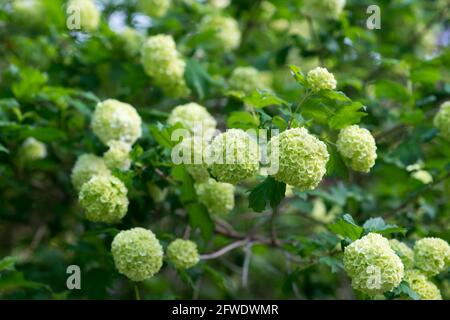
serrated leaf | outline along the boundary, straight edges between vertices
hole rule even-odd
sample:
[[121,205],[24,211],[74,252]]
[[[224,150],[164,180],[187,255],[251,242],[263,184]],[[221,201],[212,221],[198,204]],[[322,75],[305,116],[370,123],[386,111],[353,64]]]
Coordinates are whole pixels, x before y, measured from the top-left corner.
[[353,103],[339,108],[336,112],[330,119],[328,123],[331,129],[342,129],[350,125],[357,124],[361,121],[362,117],[368,115],[364,112],[358,111],[364,107],[362,104],[357,102]]
[[330,267],[332,272],[333,273],[337,273],[338,271],[343,269],[343,265],[342,261],[333,257],[326,256],[322,256],[324,257],[319,258],[319,262],[324,264]]
[[406,233],[406,229],[395,225],[386,224],[384,220],[380,217],[375,217],[377,218],[371,218],[365,221],[365,222],[363,226],[365,233],[368,233],[373,232],[385,235],[387,234],[396,233],[400,233],[404,234]]
[[213,79],[205,68],[198,62],[192,59],[187,59],[186,62],[185,74],[185,78],[186,82],[189,87],[196,95],[199,99],[203,99],[209,92],[212,85],[216,85],[219,83]]
[[277,106],[282,105],[287,105],[288,103],[287,102],[276,95],[274,93],[267,90],[256,90],[242,98],[243,102],[258,109],[259,108],[263,108],[268,106],[277,105]]
[[411,288],[407,282],[403,280],[398,286],[391,291],[387,293],[385,293],[385,297],[388,299],[393,299],[403,296],[401,295],[405,295],[413,300],[419,300],[421,299],[419,295],[414,291]]
[[296,82],[305,87],[309,86],[305,77],[300,68],[294,65],[290,65],[289,67],[291,71],[291,73],[296,81]]
[[266,207],[268,201],[270,205],[273,209],[278,205],[285,196],[286,184],[277,181],[271,177],[267,177],[264,181],[251,190],[249,196],[249,207],[258,212],[262,212]]
[[329,230],[336,234],[341,236],[344,238],[348,238],[354,241],[360,238],[364,232],[364,228],[356,224],[350,214],[346,214],[336,222],[328,226]]
[[245,130],[250,129],[254,129],[258,128],[259,124],[259,119],[257,116],[253,116],[251,113],[243,111],[236,111],[231,113],[229,117],[227,119],[227,127],[230,128],[237,128]]

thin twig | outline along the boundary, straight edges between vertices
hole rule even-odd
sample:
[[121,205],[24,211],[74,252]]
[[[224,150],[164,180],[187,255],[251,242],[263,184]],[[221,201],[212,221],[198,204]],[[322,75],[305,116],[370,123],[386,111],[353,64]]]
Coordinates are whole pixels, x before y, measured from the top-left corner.
[[200,256],[200,259],[205,260],[214,259],[219,257],[235,249],[243,246],[247,244],[251,240],[247,239],[242,239],[244,240],[239,240],[232,243],[222,248],[215,252],[209,254],[205,254]]
[[242,278],[242,285],[245,289],[248,285],[249,268],[251,259],[252,251],[252,243],[250,242],[248,242],[245,247],[245,256],[243,265]]

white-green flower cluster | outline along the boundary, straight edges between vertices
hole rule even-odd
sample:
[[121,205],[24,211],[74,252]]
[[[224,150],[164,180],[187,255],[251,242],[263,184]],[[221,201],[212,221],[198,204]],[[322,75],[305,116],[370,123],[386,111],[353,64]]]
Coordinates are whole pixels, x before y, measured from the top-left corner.
[[192,133],[207,139],[213,135],[216,128],[216,121],[207,110],[206,108],[196,103],[187,103],[187,104],[176,106],[171,112],[169,116],[167,121],[169,125],[174,125],[180,123],[184,128],[188,130]]
[[435,127],[439,130],[440,134],[445,138],[450,141],[450,101],[446,101],[448,102],[445,102],[441,105],[439,110],[434,119],[434,123]]
[[220,9],[226,8],[230,4],[231,0],[208,0],[208,2],[211,6],[215,8]]
[[38,140],[32,137],[29,137],[24,141],[19,149],[19,155],[20,161],[24,162],[24,163],[33,161],[43,159],[47,156],[47,149],[45,144]]
[[119,33],[120,39],[122,40],[124,47],[126,53],[130,56],[135,56],[139,54],[142,44],[144,39],[142,34],[138,31],[135,29],[130,27],[126,27],[123,31]]
[[14,0],[12,3],[12,13],[15,19],[27,25],[35,25],[42,20],[45,13],[43,2],[40,0]]
[[203,157],[205,150],[208,147],[204,140],[199,137],[195,136],[193,137],[185,138],[179,145],[179,150],[181,150],[183,154],[184,161],[183,162],[188,173],[198,182],[203,182],[207,180],[210,176],[208,170],[208,166],[205,162]]
[[151,36],[146,40],[141,49],[141,60],[146,73],[154,80],[156,84],[162,88],[166,94],[172,97],[183,97],[188,95],[190,91],[184,79],[185,67],[186,65],[176,48],[176,44],[172,36],[160,34],[160,35]]
[[415,244],[414,251],[415,267],[421,270],[425,275],[429,276],[433,276],[445,270],[450,264],[450,247],[448,243],[440,238],[429,237],[418,240]]
[[307,81],[312,91],[316,92],[322,90],[332,90],[336,89],[337,82],[333,74],[329,72],[326,68],[318,67],[309,71],[307,75]]
[[212,175],[219,181],[235,184],[256,174],[259,168],[259,151],[258,146],[254,138],[241,129],[230,129],[225,132],[215,137],[207,149],[206,156]]
[[270,151],[271,161],[278,161],[278,170],[273,176],[276,180],[298,188],[303,191],[315,189],[322,179],[326,171],[326,165],[329,158],[329,154],[326,145],[316,137],[310,134],[306,128],[294,128],[285,131],[271,139],[268,145]]
[[352,125],[340,130],[336,144],[338,150],[343,159],[346,163],[349,166],[354,170],[360,172],[369,172],[375,163],[377,156],[376,149],[377,149],[375,141],[371,133],[367,129],[361,128],[356,125]]
[[128,104],[113,99],[109,99],[102,102],[98,103],[94,112],[92,119],[91,126],[94,133],[104,144],[108,145],[108,143],[114,140],[122,141],[131,145],[139,138],[140,138],[142,133],[141,128],[141,119],[135,108]]
[[205,33],[212,34],[208,41],[208,45],[211,49],[219,51],[228,52],[233,50],[237,48],[240,44],[241,38],[241,34],[238,23],[234,18],[217,15],[211,15],[205,17],[201,23],[200,28],[200,32]]
[[395,239],[390,239],[389,243],[391,247],[400,258],[404,266],[405,270],[408,269],[412,269],[414,266],[414,253],[412,249],[407,245]]
[[112,243],[111,249],[115,265],[118,271],[126,276],[133,281],[143,281],[153,276],[161,269],[163,262],[163,250],[158,240],[152,231],[141,228],[133,228],[129,230],[123,231],[116,235]]
[[103,158],[105,163],[108,168],[112,170],[116,169],[121,170],[129,170],[131,163],[130,155],[129,154],[131,150],[131,146],[127,143],[117,140],[113,140],[108,143],[109,149],[104,153]]
[[232,72],[229,79],[229,85],[231,89],[246,92],[244,93],[249,93],[255,90],[264,88],[263,83],[261,76],[258,70],[252,67],[236,67]]
[[71,177],[72,184],[77,192],[80,190],[83,184],[90,180],[94,175],[105,176],[109,176],[111,173],[107,167],[103,159],[92,154],[84,154],[79,156],[72,170]]
[[87,32],[92,32],[97,30],[100,24],[101,15],[99,10],[96,6],[93,0],[70,0],[68,4],[68,8],[71,9],[70,12],[73,12],[74,9],[76,13],[79,13],[80,20],[80,24],[82,29]]
[[391,248],[388,240],[379,234],[373,233],[369,234],[353,242],[345,248],[343,261],[346,272],[351,277],[353,288],[373,296],[390,291],[398,286],[403,278],[404,274],[404,267],[400,259]]
[[127,189],[121,180],[113,176],[103,176],[95,175],[87,182],[82,185],[79,195],[79,203],[84,210],[87,219],[93,222],[118,223],[126,214],[129,202],[127,196]]
[[433,182],[433,178],[431,174],[428,171],[424,170],[418,170],[411,173],[411,177],[423,183],[424,184],[428,184]]
[[147,15],[151,17],[157,18],[162,17],[166,14],[171,4],[171,0],[138,0],[138,9]]
[[177,239],[171,242],[167,248],[167,255],[169,259],[174,265],[178,269],[187,269],[193,267],[200,261],[197,246],[193,241],[180,239]]
[[407,270],[405,274],[404,280],[408,283],[411,289],[420,296],[421,300],[442,300],[441,292],[436,285],[432,282],[423,274],[418,270]]
[[346,2],[346,0],[319,0],[321,1],[313,0],[304,1],[303,9],[304,13],[315,19],[332,19],[334,20],[338,18],[342,12]]
[[211,178],[204,182],[195,184],[196,193],[200,202],[205,205],[211,215],[225,215],[231,211],[234,207],[234,187],[232,184],[219,182]]

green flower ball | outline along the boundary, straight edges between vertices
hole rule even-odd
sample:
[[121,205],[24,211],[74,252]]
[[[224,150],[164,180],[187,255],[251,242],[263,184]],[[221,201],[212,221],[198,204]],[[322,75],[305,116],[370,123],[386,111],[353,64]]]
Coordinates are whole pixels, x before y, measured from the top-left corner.
[[343,263],[346,271],[352,280],[352,285],[354,289],[361,291],[372,296],[390,291],[399,285],[404,275],[404,267],[400,259],[391,248],[387,239],[380,235],[375,233],[369,233],[369,234],[345,247]]
[[310,70],[307,75],[307,81],[310,86],[312,91],[317,92],[321,90],[335,90],[337,83],[335,79],[333,74],[329,72],[326,68],[318,67],[317,68]]
[[141,128],[141,119],[135,108],[128,104],[113,99],[109,99],[102,102],[97,105],[92,118],[91,126],[94,133],[105,145],[114,140],[122,141],[131,145],[138,139],[140,138],[142,133]]
[[167,255],[170,261],[174,264],[177,269],[187,269],[192,267],[196,265],[199,261],[199,256],[196,243],[189,240],[177,239],[171,242],[167,248]]
[[84,210],[87,219],[93,222],[118,223],[126,214],[129,202],[127,196],[127,189],[121,180],[113,176],[93,176],[90,180],[82,185],[79,195],[79,203]]
[[84,154],[79,156],[72,170],[71,177],[72,184],[77,192],[80,190],[83,184],[90,180],[94,175],[108,176],[112,174],[107,167],[103,159],[92,154]]
[[208,210],[210,214],[214,215],[223,216],[229,213],[234,207],[234,187],[232,184],[219,182],[211,178],[205,182],[201,183],[197,183],[194,185],[196,193],[200,202],[205,205]]
[[207,44],[212,50],[224,52],[228,52],[233,50],[240,46],[241,38],[241,34],[238,23],[234,18],[218,15],[210,15],[205,17],[202,21],[200,25],[200,32],[205,33],[212,34]]
[[80,21],[81,27],[84,31],[88,32],[92,32],[98,29],[100,24],[101,14],[99,10],[96,6],[94,0],[70,0],[68,4],[68,8],[76,8],[80,15]]
[[138,0],[138,6],[139,10],[151,17],[157,18],[162,17],[166,14],[171,4],[171,0]]
[[450,247],[448,243],[440,238],[428,237],[417,241],[415,244],[414,249],[415,266],[422,271],[425,275],[429,276],[433,276],[445,270],[450,264]]
[[226,132],[216,136],[208,147],[206,153],[206,158],[208,162],[211,173],[218,181],[235,184],[256,174],[259,168],[259,153],[258,146],[255,140],[243,130],[239,129],[229,129]]
[[174,125],[179,123],[186,129],[198,136],[201,136],[206,139],[210,138],[214,134],[216,127],[217,122],[207,110],[206,108],[196,103],[187,103],[187,104],[176,106],[171,112],[169,116],[167,121],[169,125]]
[[406,271],[404,280],[409,284],[410,288],[420,296],[421,300],[442,300],[441,292],[436,285],[432,282],[423,274],[418,270],[410,270]]
[[322,179],[326,171],[326,167],[329,157],[326,145],[316,137],[310,134],[306,128],[293,128],[285,131],[271,139],[268,145],[271,155],[271,161],[278,161],[278,170],[273,176],[276,180],[298,188],[303,191],[315,189]]
[[377,157],[376,149],[377,150],[375,141],[371,133],[367,129],[361,128],[356,125],[352,125],[340,130],[336,144],[338,151],[347,165],[351,167],[355,171],[367,173],[373,166]]
[[179,150],[182,150],[183,158],[183,162],[185,166],[187,172],[198,182],[204,182],[209,179],[210,176],[208,171],[208,167],[203,158],[204,150],[206,149],[207,145],[204,140],[198,137],[193,137],[191,138],[185,138],[179,145]]
[[440,134],[445,138],[450,141],[450,101],[448,101],[443,103],[440,107],[440,109],[436,115],[434,119],[434,123],[435,127],[439,130]]
[[32,137],[28,137],[22,144],[19,150],[19,156],[21,161],[26,162],[31,162],[37,160],[44,159],[47,155],[47,149],[45,144],[39,141]]
[[128,27],[124,27],[126,28],[121,32],[120,32],[119,36],[124,46],[124,50],[129,56],[133,57],[139,54],[143,41],[143,36],[140,32],[133,28]]
[[338,19],[343,10],[347,0],[319,0],[321,1],[313,0],[304,0],[303,10],[307,15],[315,19],[329,19],[334,20]]
[[111,249],[115,265],[119,273],[123,274],[133,281],[142,281],[152,277],[154,275],[161,269],[163,262],[163,251],[162,247],[152,231],[141,228],[133,228],[129,230],[123,231],[116,235],[112,243]]
[[129,154],[131,150],[131,146],[124,142],[116,140],[108,142],[109,150],[104,153],[103,158],[105,163],[109,169],[127,170],[130,168],[131,162],[130,156]]
[[390,246],[400,258],[401,259],[404,266],[405,270],[414,268],[414,253],[412,249],[407,245],[395,239],[390,239],[389,242]]
[[185,81],[184,74],[186,65],[176,48],[176,44],[172,37],[173,36],[160,34],[160,35],[151,36],[145,41],[141,49],[141,61],[145,71],[154,81],[157,85],[161,87],[168,96],[173,97],[184,97],[189,95],[190,91]]
[[258,70],[252,67],[236,67],[232,72],[229,79],[229,85],[231,89],[244,92],[249,93],[255,90],[264,88],[263,82],[261,78],[262,78]]

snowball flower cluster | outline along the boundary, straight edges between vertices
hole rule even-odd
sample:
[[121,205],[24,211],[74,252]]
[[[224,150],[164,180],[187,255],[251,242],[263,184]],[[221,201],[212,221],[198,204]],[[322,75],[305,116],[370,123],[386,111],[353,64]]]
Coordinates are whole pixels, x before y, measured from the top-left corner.
[[407,270],[405,274],[404,280],[408,283],[411,289],[420,296],[421,300],[442,300],[442,297],[440,291],[436,285],[432,282],[423,274],[417,270]]
[[307,75],[307,81],[312,91],[316,92],[322,90],[335,90],[337,83],[333,74],[329,72],[326,68],[317,67],[309,71]]
[[45,144],[36,139],[32,137],[28,137],[22,144],[19,150],[19,156],[21,161],[26,162],[31,162],[37,160],[44,159],[47,155],[47,149]]
[[306,128],[293,128],[285,131],[271,139],[268,145],[270,152],[271,161],[278,161],[278,170],[273,176],[276,180],[298,188],[303,191],[306,190],[311,190],[317,187],[326,172],[326,167],[329,157],[326,145],[316,137],[310,134]]
[[254,138],[241,129],[230,129],[225,132],[215,137],[206,150],[206,156],[212,174],[219,181],[235,184],[254,175],[259,170],[259,153],[258,146]]
[[45,8],[41,0],[14,0],[12,3],[13,16],[22,23],[30,25],[34,25],[40,22],[42,18],[45,13]]
[[439,130],[440,134],[445,138],[450,141],[450,101],[448,101],[443,103],[440,107],[440,109],[436,115],[434,119],[434,123],[435,127]]
[[424,274],[428,276],[432,276],[436,275],[446,269],[450,264],[450,247],[448,243],[440,238],[429,237],[418,240],[415,244],[414,249],[414,254],[415,264],[416,268],[420,269]]
[[231,89],[246,92],[244,93],[249,93],[257,89],[263,89],[262,81],[260,80],[261,76],[258,70],[252,67],[236,67],[232,72],[229,79],[229,85]]
[[167,255],[169,259],[174,265],[178,269],[187,269],[193,267],[200,261],[196,243],[189,240],[177,239],[171,242],[167,248]]
[[79,12],[81,28],[85,31],[92,32],[98,29],[100,22],[101,15],[99,10],[96,6],[93,0],[69,0],[68,6],[69,12]]
[[176,48],[175,42],[171,36],[161,34],[159,35],[151,36],[145,41],[141,49],[141,60],[146,73],[164,90],[166,94],[172,97],[182,97],[187,96],[190,92],[184,79],[185,63]]
[[136,56],[140,51],[143,41],[143,35],[136,30],[136,29],[128,27],[125,27],[125,28],[119,35],[124,45],[125,52],[131,56]]
[[195,136],[193,137],[185,138],[178,146],[178,150],[182,151],[183,162],[188,173],[198,182],[203,182],[207,180],[210,176],[208,171],[208,167],[203,158],[204,152],[207,146],[204,139],[200,139],[202,138]]
[[215,215],[224,215],[231,211],[234,207],[234,186],[228,183],[224,183],[215,181],[214,179],[210,178],[206,182],[200,183],[196,183],[194,187],[199,200],[208,210],[210,214]]
[[139,9],[140,10],[146,14],[151,17],[158,18],[164,16],[167,12],[171,4],[171,0],[138,0],[137,4]]
[[211,15],[205,17],[202,22],[200,26],[201,32],[208,33],[212,33],[211,37],[208,44],[210,48],[214,50],[226,52],[231,51],[237,48],[240,44],[241,38],[241,34],[238,23],[234,18],[217,15]]
[[111,249],[115,265],[118,271],[126,276],[133,281],[142,281],[151,277],[161,269],[163,262],[163,251],[162,247],[152,231],[141,228],[133,228],[129,230],[123,231],[116,235],[112,243]]
[[375,141],[371,133],[367,129],[361,128],[356,125],[351,125],[340,131],[336,144],[338,150],[344,161],[354,170],[360,172],[369,172],[375,163],[377,157],[376,150],[377,149]]
[[82,208],[84,209],[87,219],[93,222],[118,223],[126,214],[129,202],[127,196],[127,189],[121,180],[113,176],[93,176],[90,180],[82,185],[79,195],[79,202]]
[[306,14],[316,19],[337,19],[342,12],[346,2],[346,0],[319,0],[321,1],[313,0],[305,0],[304,3],[303,9]]
[[170,125],[174,125],[180,123],[184,128],[197,135],[206,138],[210,137],[213,135],[216,128],[216,121],[207,110],[206,108],[196,103],[187,103],[187,104],[176,106],[171,112],[168,118],[167,123]]
[[414,266],[414,253],[412,249],[407,245],[395,239],[390,239],[389,242],[390,246],[400,258],[403,264],[405,269],[412,269]]
[[83,184],[90,180],[94,175],[107,176],[111,174],[110,170],[107,167],[103,159],[92,154],[84,154],[79,156],[72,170],[71,177],[72,184],[77,192],[80,190]]
[[122,141],[131,145],[139,138],[140,138],[142,133],[141,128],[141,119],[135,108],[128,104],[113,99],[109,99],[102,102],[97,105],[92,118],[91,126],[94,133],[106,146],[110,141],[117,140]]
[[108,168],[112,170],[116,169],[121,170],[128,170],[131,164],[131,160],[129,154],[131,147],[130,145],[122,141],[117,140],[113,140],[108,143],[109,150],[104,153],[103,157],[104,161]]
[[387,239],[380,235],[375,233],[371,233],[352,243],[345,248],[343,261],[345,269],[352,280],[352,287],[373,296],[390,291],[399,285],[404,275],[404,267],[400,259],[391,248]]

